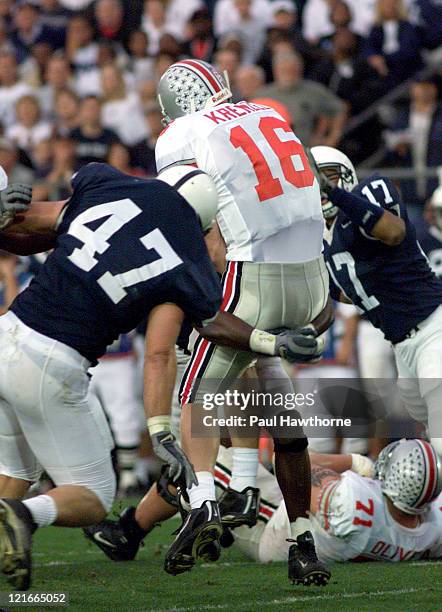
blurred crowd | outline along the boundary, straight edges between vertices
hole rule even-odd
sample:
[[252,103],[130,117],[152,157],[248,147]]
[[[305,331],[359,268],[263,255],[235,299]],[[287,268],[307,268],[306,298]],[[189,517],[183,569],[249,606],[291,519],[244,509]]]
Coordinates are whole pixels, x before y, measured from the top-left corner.
[[[161,112],[155,97],[156,82],[167,67],[181,58],[192,57],[212,62],[228,74],[235,99],[270,99],[286,114],[300,139],[307,145],[325,144],[342,148],[358,164],[384,146],[383,162],[390,165],[419,168],[442,165],[442,109],[440,105],[440,77],[423,73],[426,65],[437,65],[442,43],[442,2],[436,0],[147,0],[0,0],[0,163],[13,181],[34,181],[36,198],[57,200],[69,194],[69,180],[74,171],[89,161],[106,161],[126,172],[141,176],[155,175],[154,145],[162,129]],[[415,74],[408,96],[400,98],[398,104],[371,115],[354,129],[349,130],[350,121]],[[424,177],[410,183],[408,199],[422,203],[435,186]]]

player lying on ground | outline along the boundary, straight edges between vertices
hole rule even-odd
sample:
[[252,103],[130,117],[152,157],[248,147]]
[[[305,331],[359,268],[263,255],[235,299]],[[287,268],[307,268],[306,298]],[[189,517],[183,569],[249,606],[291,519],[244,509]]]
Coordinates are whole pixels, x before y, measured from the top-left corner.
[[[102,410],[88,393],[89,381],[87,371],[120,333],[130,331],[148,314],[145,372],[145,404],[155,451],[170,465],[171,473],[192,483],[196,475],[168,428],[171,396],[175,374],[175,342],[185,313],[210,340],[250,350],[282,354],[290,358],[298,334],[288,333],[276,336],[255,330],[229,313],[218,313],[222,296],[218,277],[209,259],[202,232],[211,228],[218,198],[211,179],[201,172],[191,176],[194,198],[190,206],[175,189],[160,180],[140,180],[124,174],[105,164],[87,164],[72,178],[73,194],[66,202],[34,203],[26,214],[18,216],[0,236],[0,247],[22,255],[54,248],[32,283],[15,299],[8,313],[0,318],[0,351],[3,357],[0,378],[0,566],[14,588],[29,589],[31,573],[31,532],[44,525],[81,526],[97,523],[106,515],[114,500],[115,478],[110,458],[111,438]],[[57,485],[50,493],[20,502],[33,481],[37,481],[43,468]],[[300,351],[318,353],[316,339],[302,337]]]
[[340,151],[327,147],[314,147],[311,152],[322,174],[323,210],[327,225],[324,243],[324,254],[330,275],[331,296],[337,300],[353,302],[393,345],[399,378],[398,383],[402,398],[411,416],[427,425],[431,441],[437,452],[442,453],[442,281],[436,277],[416,239],[416,232],[408,218],[407,211],[392,181],[375,174],[359,184],[351,161]]
[[[402,440],[390,444],[381,452],[374,469],[370,460],[360,455],[329,455],[311,454],[312,472],[312,495],[311,508],[313,531],[318,557],[325,562],[341,562],[354,560],[405,561],[420,559],[436,559],[442,557],[442,472],[440,460],[430,444],[420,440]],[[98,530],[85,529],[87,537],[103,550],[110,559],[117,561],[130,560],[134,558],[144,537],[160,522],[174,515],[177,510],[177,497],[165,478],[158,487],[154,486],[136,509],[127,507],[116,521],[105,521]],[[258,475],[258,482],[261,492],[259,519],[254,528],[243,526],[223,535],[223,543],[230,545],[233,541],[249,557],[259,562],[285,561],[290,544],[290,528],[281,493],[274,475],[260,465]],[[221,447],[216,464],[215,478],[219,495],[229,486],[232,464],[232,450]]]
[[[223,279],[224,308],[250,323],[268,329],[307,326],[323,309],[328,298],[328,277],[321,252],[324,224],[322,216],[319,188],[302,145],[285,119],[271,107],[247,102],[233,103],[228,83],[210,63],[186,58],[170,66],[161,77],[158,86],[158,98],[167,127],[157,141],[155,153],[158,171],[170,172],[183,164],[192,164],[208,173],[214,179],[219,195],[219,204],[216,218],[219,231],[226,246],[227,267]],[[189,520],[178,534],[167,552],[165,570],[172,574],[183,571],[185,563],[191,569],[188,550],[201,528],[209,519],[219,527],[213,472],[219,444],[219,438],[191,436],[192,404],[199,403],[200,397],[195,381],[219,381],[223,388],[228,388],[252,363],[252,354],[213,345],[200,336],[196,343],[181,385],[181,440],[198,476],[198,481],[188,491],[192,512]],[[275,441],[275,469],[292,527],[293,546],[299,558],[291,557],[289,573],[293,582],[326,584],[330,577],[328,570],[316,561],[308,516],[310,492],[310,471],[306,438],[301,430],[290,432],[285,438],[277,430],[269,432]],[[235,453],[233,487],[223,504],[236,511],[235,521],[253,522],[258,499],[256,476],[258,465],[258,451],[232,435],[232,445],[239,447]],[[277,376],[291,386],[290,380],[281,367]],[[268,373],[262,367],[259,374],[266,379]]]

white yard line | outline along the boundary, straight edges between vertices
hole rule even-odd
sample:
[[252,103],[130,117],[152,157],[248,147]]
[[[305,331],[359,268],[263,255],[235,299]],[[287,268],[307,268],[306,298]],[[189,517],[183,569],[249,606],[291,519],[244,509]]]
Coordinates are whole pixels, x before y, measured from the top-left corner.
[[[235,603],[235,610],[250,609],[252,602],[254,608],[260,608],[266,606],[273,606],[291,604],[302,602],[319,601],[329,601],[345,599],[354,599],[370,597],[371,598],[392,595],[399,595],[415,593],[428,590],[423,588],[410,588],[406,589],[401,589],[380,591],[351,593],[341,593],[305,596],[293,596],[284,598],[265,601],[261,600],[239,604]],[[174,608],[154,609],[149,610],[148,612],[193,612],[195,609],[200,610],[218,610],[231,609],[231,604],[213,604],[215,605],[198,606]],[[433,589],[438,591],[442,589]]]

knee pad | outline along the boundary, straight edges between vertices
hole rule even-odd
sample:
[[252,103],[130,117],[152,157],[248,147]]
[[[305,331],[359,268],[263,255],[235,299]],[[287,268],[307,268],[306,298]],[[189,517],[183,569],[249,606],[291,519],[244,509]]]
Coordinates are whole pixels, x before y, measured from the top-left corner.
[[301,438],[296,438],[292,439],[285,443],[278,439],[274,439],[274,447],[275,453],[299,453],[304,451],[308,446],[308,440],[306,436]]

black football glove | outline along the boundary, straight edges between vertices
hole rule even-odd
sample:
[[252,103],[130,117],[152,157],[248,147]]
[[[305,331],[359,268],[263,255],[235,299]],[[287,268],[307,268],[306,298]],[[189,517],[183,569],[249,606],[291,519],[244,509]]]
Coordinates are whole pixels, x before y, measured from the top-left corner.
[[288,330],[278,334],[276,337],[276,353],[281,357],[292,363],[315,363],[320,360],[324,349],[324,341],[322,337],[318,337],[317,331],[311,326],[307,326],[303,328],[295,330]]
[[182,482],[188,488],[199,483],[192,465],[180,447],[174,435],[169,431],[161,431],[151,436],[153,449],[157,457],[166,463],[169,467],[169,476],[171,480],[177,483]]

